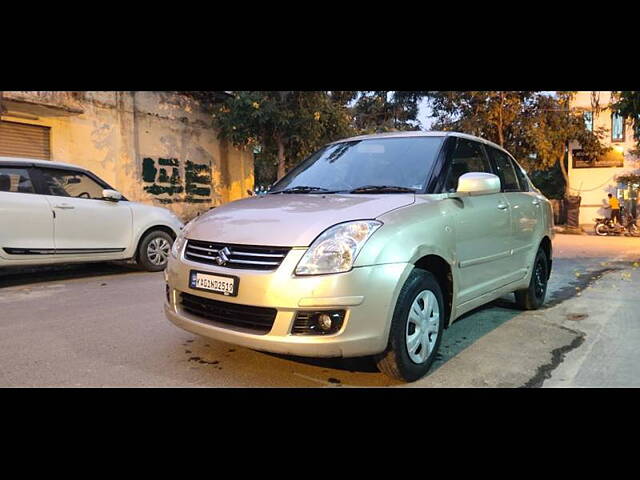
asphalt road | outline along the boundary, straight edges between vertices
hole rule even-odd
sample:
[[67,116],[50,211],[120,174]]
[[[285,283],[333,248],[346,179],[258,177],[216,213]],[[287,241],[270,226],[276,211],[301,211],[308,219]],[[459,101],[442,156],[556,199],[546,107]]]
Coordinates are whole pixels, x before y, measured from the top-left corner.
[[526,387],[640,386],[640,352],[636,348],[640,340],[640,299],[636,293],[640,284],[640,238],[556,235],[554,267],[545,308],[534,312],[516,311],[511,295],[464,316],[445,332],[439,357],[428,376],[410,385],[402,385],[387,378],[367,359],[338,359],[316,360],[261,353],[193,335],[170,324],[162,313],[163,279],[162,273],[145,273],[126,265],[102,264],[0,271],[0,387],[34,386],[117,387],[133,386],[298,387],[408,386],[413,387]]

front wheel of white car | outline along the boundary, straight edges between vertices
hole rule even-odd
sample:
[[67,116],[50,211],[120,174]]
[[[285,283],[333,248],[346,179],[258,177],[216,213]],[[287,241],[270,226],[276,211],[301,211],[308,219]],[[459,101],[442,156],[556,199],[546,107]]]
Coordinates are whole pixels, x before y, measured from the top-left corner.
[[412,382],[424,376],[428,371],[437,353],[444,328],[445,311],[442,291],[435,277],[428,271],[415,269],[408,278],[399,295],[392,321],[387,349],[377,357],[377,364],[380,371],[393,378],[407,382]]
[[154,230],[145,235],[139,245],[137,259],[139,265],[148,271],[162,271],[166,266],[168,261],[173,239],[169,234],[164,231],[158,230]]

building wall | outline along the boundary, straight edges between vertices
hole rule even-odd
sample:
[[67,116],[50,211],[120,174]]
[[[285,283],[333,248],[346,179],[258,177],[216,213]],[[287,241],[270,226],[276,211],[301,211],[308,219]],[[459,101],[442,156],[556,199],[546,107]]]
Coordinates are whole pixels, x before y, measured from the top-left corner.
[[[253,156],[251,152],[236,149],[219,140],[213,127],[211,113],[191,97],[174,92],[142,92],[78,92],[63,102],[59,101],[60,92],[50,92],[53,96],[47,97],[47,92],[4,92],[5,108],[9,111],[2,115],[3,120],[47,126],[51,128],[51,144],[52,160],[70,163],[87,168],[123,193],[128,199],[169,208],[185,220],[220,204],[247,196],[246,189],[253,189]],[[56,108],[56,102],[69,108]]]
[[[608,206],[607,193],[617,194],[617,183],[614,177],[640,168],[640,158],[628,153],[636,147],[631,124],[627,121],[625,127],[625,142],[611,142],[611,110],[607,108],[611,100],[611,91],[599,91],[599,104],[602,109],[598,115],[594,115],[594,131],[601,127],[607,132],[603,141],[606,145],[614,147],[614,153],[622,154],[624,161],[624,167],[582,168],[573,169],[573,158],[572,151],[579,148],[579,144],[571,143],[569,150],[569,168],[568,172],[571,190],[571,194],[581,196],[580,217],[579,221],[581,225],[589,226],[594,224],[594,218],[608,216],[611,212],[603,207]],[[591,91],[580,91],[574,99],[571,106],[577,110],[592,111],[591,96]]]

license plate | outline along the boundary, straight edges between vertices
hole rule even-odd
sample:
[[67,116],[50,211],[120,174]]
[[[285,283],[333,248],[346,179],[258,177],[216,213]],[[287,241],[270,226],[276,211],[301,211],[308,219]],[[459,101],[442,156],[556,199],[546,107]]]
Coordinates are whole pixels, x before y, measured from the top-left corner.
[[223,275],[217,275],[195,271],[191,271],[189,284],[190,288],[218,293],[228,296],[237,296],[239,281],[238,277]]

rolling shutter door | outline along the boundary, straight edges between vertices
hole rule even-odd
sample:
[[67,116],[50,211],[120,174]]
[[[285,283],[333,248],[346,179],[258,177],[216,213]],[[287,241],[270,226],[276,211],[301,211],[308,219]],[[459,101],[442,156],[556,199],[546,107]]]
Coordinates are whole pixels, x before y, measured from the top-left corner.
[[41,126],[5,121],[0,121],[0,156],[19,157],[23,157],[50,160],[50,128]]

